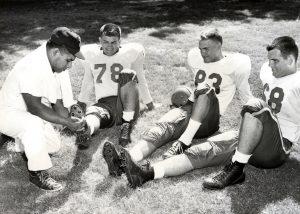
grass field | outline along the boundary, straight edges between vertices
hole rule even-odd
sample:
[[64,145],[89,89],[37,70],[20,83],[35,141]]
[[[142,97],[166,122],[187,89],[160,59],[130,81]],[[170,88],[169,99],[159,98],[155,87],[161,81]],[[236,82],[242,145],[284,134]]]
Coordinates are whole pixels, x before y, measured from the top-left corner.
[[[15,3],[0,2],[0,88],[9,71],[20,58],[46,40],[53,29],[58,26],[68,26],[80,34],[84,43],[95,43],[98,39],[98,27],[107,22],[115,22],[123,27],[122,43],[138,42],[144,45],[147,54],[146,64],[149,87],[155,102],[162,103],[162,107],[151,112],[144,112],[134,129],[132,137],[135,142],[149,126],[168,110],[172,90],[179,84],[193,85],[192,77],[185,65],[187,51],[197,45],[198,32],[206,26],[214,26],[219,28],[223,35],[225,51],[237,51],[249,55],[252,61],[252,70],[249,82],[254,96],[261,96],[261,83],[258,77],[259,68],[266,60],[265,46],[278,36],[291,35],[300,44],[300,3],[296,1],[262,1],[255,3],[248,1],[213,1],[203,0],[195,6],[184,1],[157,0],[129,1],[98,1],[94,0],[74,1],[50,1]],[[52,158],[54,165],[51,172],[59,180],[65,183],[66,187],[63,191],[56,193],[42,191],[29,183],[25,164],[19,154],[14,152],[12,143],[4,144],[0,150],[0,213],[6,214],[23,213],[226,213],[300,213],[300,146],[295,144],[290,159],[282,167],[270,170],[262,170],[247,165],[247,178],[245,184],[227,188],[221,191],[208,191],[202,189],[202,180],[216,172],[220,167],[196,170],[180,177],[164,179],[149,182],[134,191],[128,186],[125,177],[113,178],[109,176],[105,162],[101,154],[103,144],[106,139],[117,141],[118,127],[103,130],[93,138],[92,147],[85,151],[78,151],[74,142],[76,137],[62,135],[63,146],[60,152]],[[221,130],[237,130],[240,122],[239,112],[241,105],[236,96],[227,112],[221,119]],[[78,95],[83,74],[82,70],[73,69],[71,73],[74,95]],[[149,159],[154,162],[161,159],[161,154],[171,145],[169,144],[156,151]]]

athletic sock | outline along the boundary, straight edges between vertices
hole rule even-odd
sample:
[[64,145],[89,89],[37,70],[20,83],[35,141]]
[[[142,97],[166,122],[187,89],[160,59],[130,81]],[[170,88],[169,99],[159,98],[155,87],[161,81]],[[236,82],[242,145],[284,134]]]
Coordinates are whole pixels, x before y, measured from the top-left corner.
[[159,164],[159,162],[157,163],[152,165],[152,166],[154,173],[154,179],[160,179],[164,177],[165,170],[164,170],[163,166]]
[[201,122],[196,121],[192,119],[190,119],[188,125],[186,129],[179,139],[179,141],[180,141],[186,145],[189,146],[191,144],[192,140],[193,139],[201,124]]
[[92,115],[87,115],[85,118],[86,122],[90,129],[90,134],[92,135],[95,131],[95,130],[99,129],[100,125],[100,121],[98,117],[94,115],[90,114]]
[[247,164],[249,160],[252,155],[253,154],[247,155],[249,154],[244,154],[240,152],[236,149],[235,153],[232,158],[232,162],[235,162],[236,161],[243,164]]
[[148,168],[150,169],[144,170],[144,176],[146,180],[147,181],[155,179],[154,178],[155,173],[154,172],[154,168],[152,167]]
[[136,146],[134,146],[129,152],[130,155],[132,160],[136,162],[141,161],[143,158],[143,154],[141,150]]
[[136,112],[132,111],[123,111],[123,115],[122,119],[127,122],[129,122],[133,120],[134,118],[134,113]]

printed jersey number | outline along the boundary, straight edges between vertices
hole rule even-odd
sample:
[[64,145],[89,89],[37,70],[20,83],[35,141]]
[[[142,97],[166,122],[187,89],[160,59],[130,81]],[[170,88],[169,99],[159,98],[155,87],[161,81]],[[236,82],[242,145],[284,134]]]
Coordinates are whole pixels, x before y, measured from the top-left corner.
[[[208,76],[209,79],[214,79],[214,83],[211,85],[214,87],[217,94],[220,92],[220,86],[222,82],[222,78],[220,74],[214,73],[213,73]],[[206,75],[205,71],[201,70],[199,70],[196,75],[195,78],[195,83],[196,85],[205,81]]]
[[[118,81],[119,73],[123,70],[123,66],[122,65],[118,63],[115,63],[110,66],[111,78],[111,80],[117,83],[118,83]],[[97,77],[96,82],[98,83],[102,83],[103,81],[101,79],[105,72],[107,67],[106,68],[106,64],[95,64],[94,67],[95,70],[100,69],[101,69],[98,76]]]
[[[263,95],[263,99],[266,101],[273,111],[276,114],[280,112],[282,106],[282,102],[284,97],[284,93],[282,88],[276,87],[273,90],[272,88],[269,98],[269,99],[267,102],[265,95]],[[264,91],[269,91],[269,85],[266,83],[264,86]]]

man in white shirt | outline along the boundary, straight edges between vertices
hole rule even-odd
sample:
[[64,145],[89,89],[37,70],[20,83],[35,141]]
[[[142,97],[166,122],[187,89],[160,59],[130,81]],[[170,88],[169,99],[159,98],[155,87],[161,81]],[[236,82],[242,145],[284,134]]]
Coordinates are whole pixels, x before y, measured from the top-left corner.
[[[207,138],[219,130],[219,123],[220,113],[222,116],[237,90],[242,101],[246,103],[250,97],[252,97],[248,80],[250,74],[251,66],[250,58],[245,55],[237,53],[227,53],[222,51],[222,38],[217,29],[207,29],[201,33],[198,48],[193,48],[188,54],[187,61],[189,67],[194,74],[196,89],[193,94],[184,88],[179,89],[172,97],[173,102],[177,107],[171,110],[158,121],[155,126],[143,135],[142,139],[128,152],[122,148],[121,155],[118,154],[113,144],[108,142],[104,144],[103,154],[108,166],[109,171],[111,175],[119,175],[122,170],[125,171],[129,182],[133,187],[141,185],[148,180],[180,175],[195,169],[213,165],[217,165],[225,162],[232,153],[234,149],[232,142],[233,134],[222,134],[201,145],[191,146],[192,138]],[[165,160],[153,164],[146,170],[141,168],[135,163],[142,160],[158,148],[163,145],[173,140],[177,140],[169,150],[164,154]],[[183,102],[179,102],[181,98],[185,99],[191,97]],[[122,162],[125,167],[121,167],[117,164]],[[178,107],[178,102],[184,105]],[[222,142],[226,139],[228,142]]]
[[69,117],[69,112],[65,103],[62,89],[59,75],[64,71],[72,66],[72,62],[76,57],[84,59],[80,51],[80,37],[69,29],[65,27],[59,27],[53,31],[49,40],[38,48],[20,60],[14,67],[8,75],[0,91],[0,132],[15,139],[16,142],[19,146],[19,150],[25,152],[24,158],[28,161],[29,180],[40,188],[48,190],[61,190],[63,185],[51,178],[47,170],[53,166],[49,154],[59,151],[60,146],[60,140],[51,123],[61,124],[74,131],[83,128],[85,122],[80,121]]
[[144,69],[145,51],[142,45],[134,43],[130,43],[122,45],[120,44],[121,32],[121,28],[117,25],[110,23],[103,25],[100,29],[100,38],[99,36],[100,46],[97,44],[83,45],[82,50],[86,58],[86,62],[84,66],[85,71],[80,94],[78,98],[79,104],[85,109],[87,105],[91,102],[90,98],[91,94],[95,94],[96,99],[91,106],[87,108],[85,118],[87,125],[84,131],[80,133],[77,139],[79,145],[79,149],[86,149],[89,147],[91,135],[101,128],[108,128],[114,125],[121,125],[121,133],[119,139],[120,145],[125,146],[130,142],[130,135],[133,124],[139,113],[139,96],[143,100],[150,110],[154,108],[153,101],[148,89],[148,86],[144,74]]
[[260,77],[262,81],[264,90],[263,100],[259,99],[250,100],[243,108],[242,113],[243,118],[242,121],[237,148],[229,164],[214,177],[206,179],[203,184],[204,187],[210,189],[221,189],[227,186],[243,182],[245,179],[244,167],[248,162],[252,165],[259,168],[274,168],[282,165],[288,157],[293,143],[298,143],[300,139],[300,72],[297,71],[298,48],[293,38],[286,36],[275,38],[267,48],[269,62],[263,65],[260,72]]

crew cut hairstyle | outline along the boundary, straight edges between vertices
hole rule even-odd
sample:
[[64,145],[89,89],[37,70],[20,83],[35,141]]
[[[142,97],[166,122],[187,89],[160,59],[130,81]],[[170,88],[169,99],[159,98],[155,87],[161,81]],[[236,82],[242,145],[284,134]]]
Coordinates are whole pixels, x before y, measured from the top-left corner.
[[66,45],[61,45],[57,44],[50,40],[48,40],[46,44],[46,47],[50,49],[54,48],[58,48],[62,53],[69,53],[69,52],[65,46]]
[[270,50],[276,49],[280,50],[282,55],[285,59],[290,55],[294,55],[296,62],[298,58],[298,47],[294,39],[288,36],[282,36],[282,37],[275,38],[271,44],[266,47],[267,51],[272,51]]
[[210,28],[208,29],[207,29],[201,32],[200,36],[200,40],[204,40],[208,39],[216,41],[221,43],[222,45],[223,41],[222,36],[220,34],[218,29],[216,28]]
[[104,24],[100,29],[100,37],[105,36],[113,37],[114,36],[120,38],[121,36],[121,29],[118,25],[111,23],[106,23],[108,24]]

